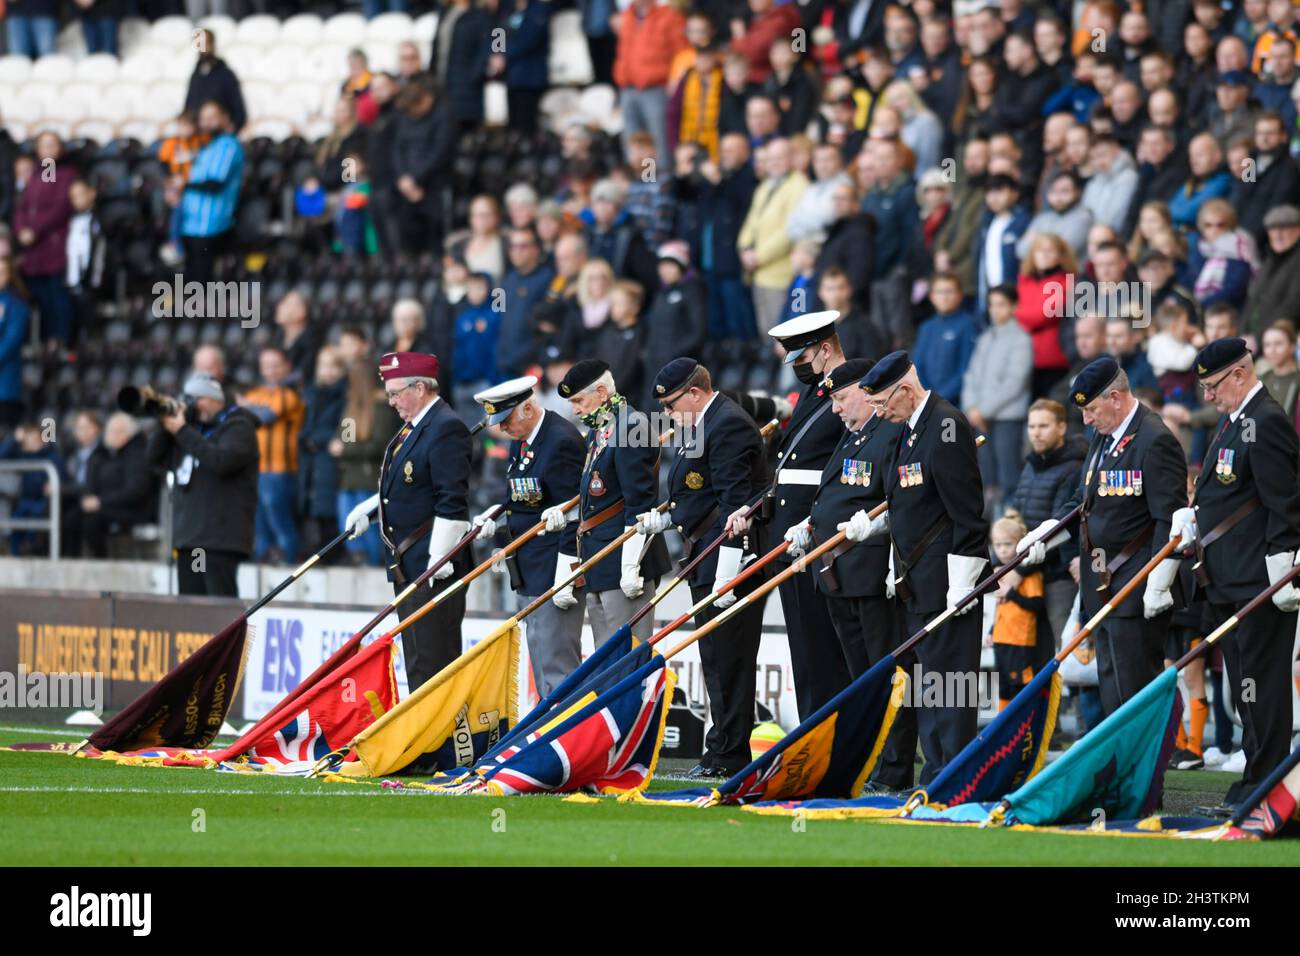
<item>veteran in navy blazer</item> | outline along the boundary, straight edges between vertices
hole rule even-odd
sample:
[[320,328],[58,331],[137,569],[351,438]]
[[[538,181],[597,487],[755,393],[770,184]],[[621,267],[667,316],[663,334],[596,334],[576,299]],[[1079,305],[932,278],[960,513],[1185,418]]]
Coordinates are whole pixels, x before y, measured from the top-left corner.
[[[388,551],[387,572],[397,594],[455,546],[468,530],[468,488],[471,454],[470,434],[461,417],[440,399],[437,357],[418,353],[390,353],[382,357],[379,368],[388,397],[404,423],[386,447],[381,468],[378,494],[358,505],[346,519],[354,537],[366,533],[370,513],[377,509],[381,539]],[[401,633],[408,688],[413,691],[461,654],[461,628],[466,604],[463,590]],[[469,572],[473,566],[468,547],[437,571],[421,594],[426,600],[442,587],[437,583]],[[419,605],[419,596],[412,596],[410,611]]]
[[[581,435],[570,422],[542,408],[535,397],[536,377],[527,376],[505,382],[475,394],[474,400],[482,405],[488,424],[498,426],[511,440],[508,450],[509,462],[505,475],[507,489],[504,514],[496,515],[496,506],[475,517],[472,523],[480,528],[480,540],[513,539],[538,524],[545,509],[562,505],[577,495],[585,449]],[[580,642],[583,614],[576,600],[566,608],[551,600],[534,610],[523,623],[535,685],[541,697],[547,695],[581,663]],[[566,577],[577,560],[572,548],[564,549],[560,535],[540,535],[524,543],[505,560],[520,609],[549,589],[561,573]],[[492,566],[500,570],[501,561]]]

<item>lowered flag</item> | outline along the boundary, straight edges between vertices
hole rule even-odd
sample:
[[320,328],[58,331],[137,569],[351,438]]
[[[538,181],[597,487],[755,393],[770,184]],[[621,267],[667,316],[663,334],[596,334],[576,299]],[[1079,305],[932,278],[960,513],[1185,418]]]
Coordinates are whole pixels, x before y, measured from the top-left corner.
[[602,694],[586,693],[568,709],[498,753],[498,763],[479,775],[471,775],[458,781],[434,781],[413,786],[445,794],[483,794],[500,796],[545,793],[562,793],[584,790],[607,794],[631,793],[642,789],[653,775],[676,677],[662,656],[656,654]]
[[672,805],[708,807],[723,804],[739,804],[768,800],[787,800],[808,797],[856,797],[873,769],[893,723],[908,678],[891,655],[874,665],[753,762],[715,789],[699,787],[659,793],[637,794],[634,799]]
[[520,633],[517,619],[512,617],[356,736],[342,752],[335,753],[328,769],[348,777],[377,777],[396,773],[426,754],[440,769],[471,765],[495,745],[517,717],[517,677],[520,649]]
[[1291,821],[1300,821],[1300,748],[1296,748],[1241,805],[1224,833],[1217,838],[1225,840],[1260,839],[1271,838],[1280,834]]
[[235,695],[251,645],[248,639],[249,626],[246,616],[242,616],[207,641],[194,653],[179,663],[151,688],[90,735],[87,744],[100,751],[122,751],[159,747],[204,748],[217,736]]

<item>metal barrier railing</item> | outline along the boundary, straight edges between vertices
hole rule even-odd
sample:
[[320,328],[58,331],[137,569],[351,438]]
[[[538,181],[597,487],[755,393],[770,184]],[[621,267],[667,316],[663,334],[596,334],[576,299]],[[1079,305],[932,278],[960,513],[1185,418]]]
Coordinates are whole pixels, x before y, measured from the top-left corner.
[[0,517],[0,532],[15,531],[47,531],[49,536],[50,558],[57,560],[60,554],[61,494],[61,483],[58,471],[50,461],[0,461],[0,473],[23,473],[43,470],[47,475],[50,509],[49,518],[22,518]]

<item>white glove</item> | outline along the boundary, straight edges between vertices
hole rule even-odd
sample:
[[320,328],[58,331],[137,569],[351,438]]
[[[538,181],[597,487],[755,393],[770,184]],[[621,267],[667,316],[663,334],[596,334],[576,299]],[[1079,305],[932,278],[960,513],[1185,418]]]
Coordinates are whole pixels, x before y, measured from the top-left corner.
[[1167,558],[1160,563],[1148,577],[1143,596],[1144,618],[1151,619],[1170,609],[1174,602],[1170,590],[1182,559],[1174,558]]
[[889,531],[889,511],[885,511],[875,518],[871,518],[865,510],[861,510],[852,515],[849,521],[837,525],[837,530],[845,531],[848,541],[860,542],[874,536]]
[[891,545],[888,550],[888,566],[887,575],[885,580],[886,596],[891,599],[896,597],[895,563],[894,562],[894,549]]
[[813,542],[810,522],[806,520],[787,529],[783,539],[791,544],[786,553],[793,558],[801,558],[811,548]]
[[562,530],[568,522],[566,513],[562,507],[557,505],[544,510],[541,515],[541,520],[546,523],[544,528],[538,535],[543,535],[549,532],[554,533]]
[[[1285,613],[1290,613],[1300,609],[1300,590],[1297,590],[1293,582],[1289,582],[1272,595],[1272,600],[1276,607]],[[1285,552],[1265,557],[1270,584],[1276,583],[1294,564],[1294,555],[1290,552]]]
[[485,540],[493,538],[496,534],[497,528],[496,522],[492,515],[496,510],[495,506],[476,516],[472,520],[472,526],[481,528],[478,536],[479,540]]
[[[563,611],[578,605],[578,600],[574,593],[573,582],[557,590],[552,599],[553,603]],[[554,584],[558,585],[572,574],[573,567],[579,560],[574,556],[561,553],[557,555],[557,568]]]
[[1019,540],[1016,546],[1016,554],[1029,552],[1022,562],[1022,566],[1031,566],[1040,564],[1044,561],[1047,550],[1047,546],[1044,540],[1047,532],[1059,522],[1052,520],[1046,520]]
[[[719,550],[714,585],[712,589],[715,593],[740,573],[743,553],[741,548],[731,547],[721,547]],[[718,598],[715,604],[721,609],[731,606],[737,599],[736,590],[732,589]]]
[[[470,526],[468,522],[435,517],[429,547],[429,559],[426,569],[433,566],[437,561],[454,548],[457,543],[468,531]],[[433,575],[433,579],[440,581],[450,577],[454,573],[453,562],[448,561]]]
[[[949,585],[946,597],[946,607],[954,607],[974,590],[976,584],[987,563],[987,558],[948,554],[947,559]],[[979,601],[970,601],[956,616],[964,614],[979,605]]]
[[667,512],[655,509],[637,516],[637,527],[639,532],[649,535],[660,534],[672,526],[671,518]]
[[774,404],[777,419],[782,422],[789,421],[792,416],[794,408],[793,404],[787,399],[781,396],[773,396],[772,400]]
[[365,534],[369,527],[370,521],[370,514],[377,509],[379,502],[379,495],[375,494],[359,504],[350,511],[346,519],[345,526],[351,529],[349,539],[355,539]]
[[503,549],[498,549],[492,554],[493,560],[490,569],[491,572],[500,574],[507,573],[508,569]]
[[643,550],[648,538],[643,532],[632,535],[624,544],[621,553],[621,566],[620,589],[628,599],[635,600],[644,593],[644,580],[640,570],[640,563]]
[[1169,540],[1182,539],[1175,550],[1182,551],[1194,543],[1199,537],[1199,531],[1196,519],[1196,512],[1193,507],[1178,508],[1172,515]]

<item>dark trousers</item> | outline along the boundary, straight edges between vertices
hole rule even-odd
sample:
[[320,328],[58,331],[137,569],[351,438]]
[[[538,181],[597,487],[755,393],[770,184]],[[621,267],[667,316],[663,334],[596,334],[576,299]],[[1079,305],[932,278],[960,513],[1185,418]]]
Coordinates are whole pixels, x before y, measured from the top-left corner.
[[441,205],[434,187],[429,187],[420,202],[414,204],[398,193],[394,200],[394,211],[402,251],[413,255],[440,248],[442,234]]
[[[1236,803],[1243,799],[1289,755],[1292,730],[1292,650],[1297,620],[1296,612],[1283,613],[1269,600],[1243,619],[1221,645],[1229,682],[1242,725],[1242,743],[1246,756],[1246,766],[1242,778],[1229,788],[1225,802]],[[1217,623],[1225,620],[1238,609],[1233,605],[1213,604],[1212,609]]]
[[374,187],[370,201],[371,216],[380,252],[386,257],[391,258],[402,252],[402,239],[397,216],[397,203],[406,201],[397,195],[392,186],[382,188]]
[[1108,716],[1156,677],[1163,667],[1165,640],[1172,612],[1167,612],[1149,621],[1142,617],[1122,618],[1108,617],[1093,636],[1097,654],[1099,690],[1104,714]]
[[74,314],[72,300],[62,274],[45,276],[25,276],[25,282],[40,314],[41,337],[43,342],[56,341],[71,344],[74,330]]
[[[918,666],[909,675],[908,704],[915,706],[918,737],[925,762],[919,781],[921,786],[927,785],[974,737],[977,731],[979,662],[981,651],[981,617],[978,607],[951,620],[916,644]],[[908,609],[904,615],[906,632],[915,634],[940,612],[917,614]],[[931,685],[941,690],[938,705],[931,698],[936,692]],[[926,676],[931,673],[937,674],[933,679]]]
[[[855,679],[892,652],[905,638],[901,630],[901,620],[895,600],[881,597],[827,598],[827,607],[851,675]],[[916,708],[904,706],[897,711],[893,725],[872,777],[877,784],[893,789],[907,789],[913,785],[915,756],[918,736]],[[916,658],[911,652],[898,659],[898,664],[911,676]]]
[[613,65],[616,57],[617,47],[617,35],[610,33],[603,36],[586,35],[586,42],[593,69],[594,83],[613,85]]
[[[211,281],[214,276],[216,259],[229,248],[233,235],[233,229],[210,236],[182,236],[185,255],[185,262],[183,275],[185,282],[193,281],[203,283]],[[173,308],[178,308],[179,304],[174,304]]]
[[812,577],[815,571],[806,571],[793,577],[778,587],[787,632],[799,719],[804,720],[849,684],[850,673],[828,610],[826,597],[818,591]]
[[530,135],[537,131],[540,101],[545,90],[514,87],[507,86],[508,128]]
[[[761,634],[763,602],[759,601],[704,637],[698,644],[712,725],[706,737],[704,763],[730,775],[751,762],[750,738],[754,723],[755,710],[757,657]],[[714,605],[696,615],[694,621],[697,629],[722,612]],[[691,585],[692,601],[696,603],[711,591],[711,587]],[[741,598],[755,589],[758,581],[751,579],[739,588]]]
[[235,552],[203,548],[202,562],[193,548],[181,548],[176,552],[178,586],[178,592],[183,595],[238,597],[237,570],[243,556]]
[[[462,625],[466,607],[466,589],[462,588],[400,633],[409,693],[413,692],[462,654]],[[404,601],[397,609],[399,619],[407,617],[457,579],[472,570],[472,562],[466,549],[452,562],[453,575],[441,581],[429,581]],[[394,593],[399,594],[405,587],[394,582]]]

